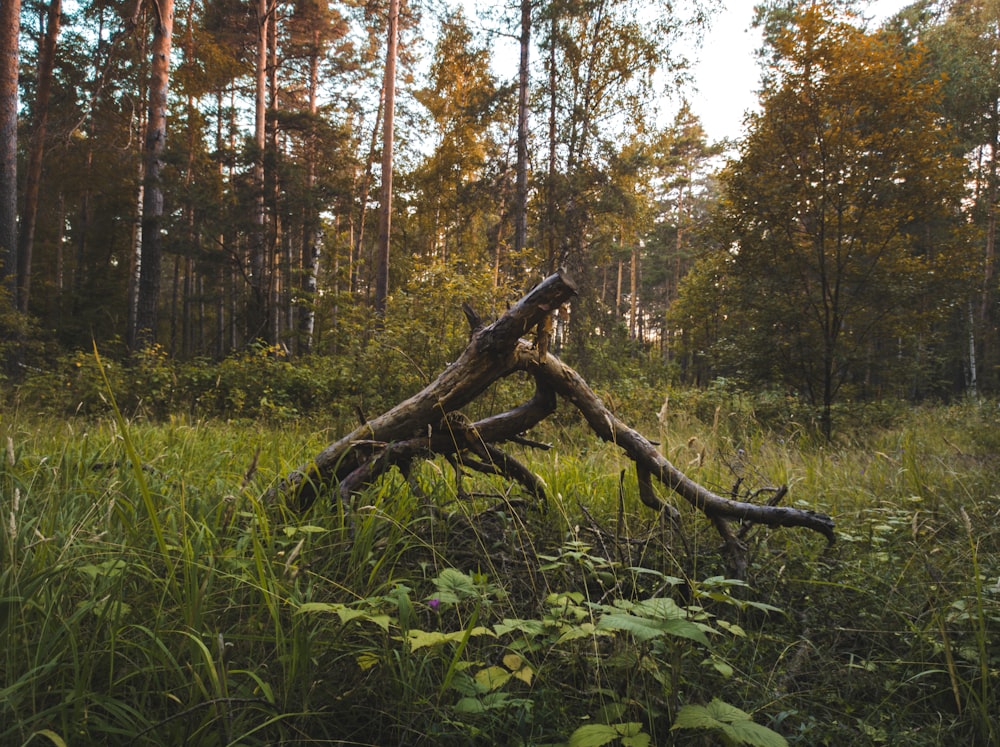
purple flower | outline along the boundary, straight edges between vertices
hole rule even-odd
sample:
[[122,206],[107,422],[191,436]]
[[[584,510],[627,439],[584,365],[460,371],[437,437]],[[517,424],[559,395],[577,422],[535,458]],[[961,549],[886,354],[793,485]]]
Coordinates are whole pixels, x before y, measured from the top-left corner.
[[430,608],[434,610],[437,610],[440,604],[440,600],[437,598],[431,598],[427,603]]

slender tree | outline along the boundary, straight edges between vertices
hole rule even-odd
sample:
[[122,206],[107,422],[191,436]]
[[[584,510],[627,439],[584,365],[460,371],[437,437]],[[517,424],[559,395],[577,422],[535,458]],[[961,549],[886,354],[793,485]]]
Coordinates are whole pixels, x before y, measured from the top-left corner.
[[527,245],[528,181],[529,95],[532,6],[531,0],[521,0],[520,35],[519,43],[520,47],[518,85],[516,166],[514,211],[514,252],[519,256]]
[[164,199],[164,190],[162,178],[164,153],[167,131],[167,112],[170,76],[170,61],[174,20],[174,0],[160,0],[154,3],[152,57],[148,96],[149,102],[144,151],[144,182],[142,220],[141,262],[139,278],[137,312],[133,342],[137,347],[146,347],[156,342],[160,286],[162,269],[162,243]]
[[33,250],[42,170],[43,155],[45,150],[50,97],[56,48],[60,28],[61,12],[61,0],[51,0],[47,6],[45,31],[39,42],[38,77],[33,108],[33,120],[24,193],[24,207],[20,224],[18,260],[18,302],[22,311],[28,312],[30,294]]
[[17,141],[19,36],[20,22],[20,0],[4,0],[0,5],[0,278],[4,279],[14,305],[18,306],[16,277],[18,264],[17,254]]
[[388,8],[386,55],[384,79],[384,105],[381,172],[381,190],[375,284],[374,307],[379,316],[385,313],[389,284],[391,227],[393,167],[393,148],[396,81],[396,66],[398,50],[398,28],[400,5],[400,0],[390,0]]
[[249,255],[248,270],[250,290],[247,311],[247,339],[252,340],[266,337],[268,326],[268,281],[265,188],[265,164],[268,74],[268,54],[269,36],[272,26],[271,22],[274,6],[267,0],[258,0],[256,8],[257,14],[256,20],[257,32],[255,66],[255,105],[254,124],[253,197],[252,230],[249,240]]

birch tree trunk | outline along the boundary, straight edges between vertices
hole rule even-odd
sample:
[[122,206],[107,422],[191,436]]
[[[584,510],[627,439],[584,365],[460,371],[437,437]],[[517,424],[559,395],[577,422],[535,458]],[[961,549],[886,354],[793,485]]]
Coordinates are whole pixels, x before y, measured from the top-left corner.
[[[315,307],[320,255],[320,218],[310,203],[304,218],[302,231],[301,274],[300,288],[302,297],[298,306],[298,326],[300,351],[307,354],[312,351],[315,326]],[[312,37],[312,47],[309,60],[309,86],[308,103],[311,121],[308,139],[307,189],[311,193],[315,186],[316,179],[315,174],[317,154],[317,142],[315,119],[318,111],[317,96],[321,45],[319,29],[314,29]]]

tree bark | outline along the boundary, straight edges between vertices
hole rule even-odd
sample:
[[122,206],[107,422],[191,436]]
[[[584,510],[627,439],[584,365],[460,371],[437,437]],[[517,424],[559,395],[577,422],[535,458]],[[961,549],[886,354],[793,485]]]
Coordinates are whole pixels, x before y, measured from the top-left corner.
[[[367,156],[364,171],[361,178],[361,185],[357,192],[359,203],[358,226],[356,237],[352,246],[352,253],[349,263],[350,291],[352,295],[359,292],[361,284],[361,278],[362,260],[367,220],[367,212],[374,160],[376,155],[385,97],[384,83],[380,90],[380,94],[371,135],[370,145]],[[366,295],[370,286],[366,283]]]
[[[395,465],[406,471],[414,459],[436,454],[452,455],[471,454],[496,471],[519,482],[538,496],[544,492],[540,482],[522,465],[498,449],[494,444],[522,440],[521,434],[556,410],[557,395],[577,408],[598,437],[619,446],[636,465],[642,503],[659,510],[670,510],[656,497],[648,483],[653,477],[707,515],[717,525],[732,552],[733,532],[723,523],[729,520],[813,529],[833,542],[833,521],[823,514],[772,505],[760,505],[721,497],[687,477],[659,452],[655,445],[610,412],[578,373],[547,351],[551,314],[576,294],[575,284],[561,271],[542,281],[494,323],[485,326],[470,308],[465,309],[472,330],[470,341],[460,357],[423,390],[374,419],[368,420],[318,454],[315,459],[291,473],[269,492],[268,499],[284,498],[304,510],[326,491],[335,488],[344,499]],[[535,393],[529,401],[509,411],[472,423],[458,412],[498,380],[520,370],[534,377]],[[523,339],[534,328],[535,341]]]
[[531,24],[531,0],[521,0],[521,23],[517,121],[516,170],[515,179],[516,183],[514,213],[514,251],[518,257],[527,245],[528,159],[528,146],[529,128],[528,115],[529,71]]
[[160,0],[154,7],[154,27],[150,81],[148,118],[146,131],[142,229],[142,253],[139,278],[136,326],[136,342],[139,347],[146,347],[156,342],[157,317],[161,279],[162,247],[162,225],[164,202],[162,179],[163,159],[167,128],[167,106],[169,86],[170,62],[174,16],[174,0]]
[[61,12],[61,0],[51,0],[47,9],[45,34],[39,44],[38,82],[34,110],[34,119],[25,185],[24,206],[19,236],[20,246],[18,253],[18,301],[21,310],[26,313],[29,307],[33,246],[37,216],[43,158],[49,110],[49,102],[53,75],[55,51],[60,28]]
[[269,16],[273,11],[273,5],[267,0],[258,0],[256,21],[258,30],[255,64],[255,105],[254,138],[256,149],[253,174],[254,194],[253,227],[248,249],[249,279],[250,291],[246,316],[246,341],[250,342],[267,336],[268,308],[266,249],[267,244],[265,220],[265,178],[264,155],[266,144],[267,67],[270,24]]
[[320,56],[323,50],[319,29],[313,29],[309,59],[309,75],[308,106],[311,119],[307,139],[307,167],[306,184],[310,197],[302,228],[302,243],[300,265],[300,284],[301,298],[298,305],[299,352],[307,354],[313,351],[315,324],[315,310],[320,254],[320,218],[312,203],[316,180],[316,163],[318,156],[316,121],[318,110],[317,98]]
[[390,0],[387,35],[387,48],[384,81],[383,149],[381,171],[381,191],[378,244],[376,268],[374,306],[377,314],[381,315],[385,312],[388,294],[390,253],[394,130],[394,112],[396,77],[396,64],[398,45],[399,0]]
[[17,308],[17,224],[16,220],[17,202],[17,132],[19,40],[20,19],[20,0],[4,0],[0,5],[0,277],[10,292],[10,303]]

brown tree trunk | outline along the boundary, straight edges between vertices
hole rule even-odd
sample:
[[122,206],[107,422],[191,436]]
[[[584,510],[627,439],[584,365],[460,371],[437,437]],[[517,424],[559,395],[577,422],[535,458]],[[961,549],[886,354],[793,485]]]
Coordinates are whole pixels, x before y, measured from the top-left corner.
[[391,227],[393,159],[394,116],[396,69],[398,41],[399,0],[390,0],[387,35],[387,48],[384,81],[384,94],[385,98],[383,124],[383,146],[381,172],[381,189],[379,231],[376,267],[374,305],[377,314],[381,315],[385,312],[388,293]]
[[38,82],[34,107],[34,119],[25,185],[24,204],[20,226],[18,260],[18,302],[22,311],[27,312],[29,304],[33,250],[43,158],[49,110],[49,103],[56,45],[60,28],[61,12],[61,0],[51,0],[47,10],[45,34],[39,44]]
[[286,265],[282,234],[282,217],[279,210],[279,183],[276,165],[279,151],[278,130],[276,115],[279,109],[277,41],[277,2],[273,1],[267,19],[267,81],[268,103],[265,129],[266,133],[265,164],[270,165],[264,174],[266,200],[265,219],[267,223],[265,255],[268,308],[266,341],[277,345],[281,339],[282,293],[285,286]]
[[528,114],[529,62],[531,27],[531,0],[521,0],[521,27],[518,95],[518,121],[516,159],[514,219],[514,252],[519,257],[527,244],[528,160],[528,143],[529,129]]
[[19,38],[20,0],[4,0],[0,5],[0,277],[10,292],[10,303],[17,307],[17,192],[17,133]]
[[[546,198],[546,229],[547,260],[546,269],[549,273],[554,273],[558,265],[556,227],[557,205],[556,181],[557,165],[557,111],[558,101],[556,59],[556,44],[550,43],[548,64],[549,80],[548,154]],[[550,35],[553,40],[556,38],[557,24],[556,14],[553,14],[550,21]]]
[[378,141],[378,134],[380,129],[385,98],[384,84],[380,92],[380,96],[371,135],[371,140],[361,184],[358,193],[360,206],[356,238],[352,245],[353,249],[349,264],[350,292],[355,295],[360,289],[360,275],[362,264],[361,260],[366,230],[367,212],[373,167]]
[[638,246],[634,246],[631,253],[630,264],[630,296],[629,319],[629,334],[632,339],[636,339],[640,336],[637,324],[638,318],[638,283],[639,251]]
[[148,118],[146,131],[142,231],[142,250],[138,292],[136,327],[136,343],[139,348],[146,347],[156,342],[157,315],[161,278],[162,248],[162,224],[164,201],[162,180],[163,158],[167,128],[167,105],[169,86],[170,61],[174,16],[174,0],[162,0],[154,6],[154,27],[149,94]]
[[268,55],[269,16],[273,9],[267,0],[257,0],[257,19],[258,37],[256,51],[255,84],[255,118],[254,141],[256,147],[253,184],[254,192],[253,227],[249,242],[249,279],[250,291],[246,316],[247,342],[265,337],[267,333],[268,307],[266,250],[264,153],[266,142],[267,65]]

